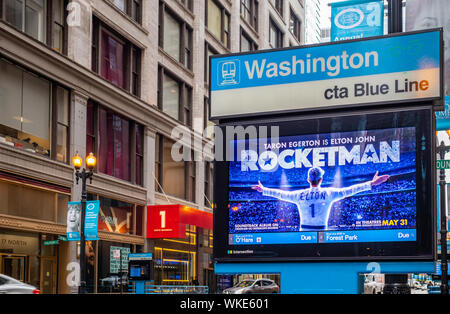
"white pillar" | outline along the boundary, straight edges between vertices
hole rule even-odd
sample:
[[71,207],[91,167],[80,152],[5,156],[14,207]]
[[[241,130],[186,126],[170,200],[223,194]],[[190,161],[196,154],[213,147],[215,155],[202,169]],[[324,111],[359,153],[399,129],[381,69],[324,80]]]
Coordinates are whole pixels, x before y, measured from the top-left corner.
[[[70,108],[71,112],[70,131],[70,153],[69,157],[71,162],[72,157],[77,153],[85,160],[86,144],[86,118],[88,97],[80,92],[72,90],[71,95],[71,104]],[[75,172],[74,170],[72,193],[72,201],[81,201],[81,182],[76,185]],[[69,241],[70,261],[73,262],[79,263],[79,259],[77,257],[77,242]],[[78,294],[78,286],[70,286],[71,293]]]
[[91,38],[92,30],[92,11],[90,3],[86,0],[71,0],[67,8],[69,12],[67,17],[68,31],[68,57],[79,64],[87,68],[91,69],[91,50],[92,42]]
[[[145,127],[144,146],[144,167],[143,172],[144,186],[147,191],[147,201],[146,205],[156,205],[155,192],[156,184],[155,175],[156,177],[155,169],[156,161],[155,163],[156,153],[156,132],[153,128]],[[145,239],[144,252],[149,252],[153,253],[154,241]],[[143,218],[145,222],[144,227],[144,238],[146,238],[147,226],[147,208],[145,208]]]

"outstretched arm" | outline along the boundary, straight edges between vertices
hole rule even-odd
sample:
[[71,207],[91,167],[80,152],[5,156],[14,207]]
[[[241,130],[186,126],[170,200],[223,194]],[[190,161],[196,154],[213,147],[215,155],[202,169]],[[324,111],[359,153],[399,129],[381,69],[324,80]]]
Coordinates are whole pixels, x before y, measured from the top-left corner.
[[268,196],[276,198],[283,201],[291,202],[295,202],[297,193],[292,191],[284,191],[279,189],[275,189],[267,188],[262,185],[260,181],[258,181],[258,185],[253,185],[252,188],[253,189],[261,193],[265,196]]
[[377,171],[373,178],[371,182],[371,186],[373,186],[381,184],[387,181],[390,177],[391,176],[387,175],[378,176],[378,171]]
[[378,171],[377,171],[372,180],[364,183],[358,184],[345,188],[341,189],[337,189],[335,190],[335,194],[333,198],[337,199],[341,199],[349,197],[362,192],[371,190],[373,185],[374,186],[384,183],[391,177],[387,175],[378,176]]
[[261,193],[263,192],[264,186],[260,183],[262,182],[258,181],[258,185],[253,185],[252,188],[253,189]]

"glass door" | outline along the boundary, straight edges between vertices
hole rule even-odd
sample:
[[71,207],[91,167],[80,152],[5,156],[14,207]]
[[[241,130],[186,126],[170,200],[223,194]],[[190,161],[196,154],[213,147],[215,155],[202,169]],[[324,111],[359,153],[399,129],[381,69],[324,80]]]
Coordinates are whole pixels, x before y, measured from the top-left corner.
[[2,255],[4,256],[0,256],[1,260],[1,272],[6,275],[16,279],[22,282],[26,281],[25,280],[25,257],[23,256],[18,256]]

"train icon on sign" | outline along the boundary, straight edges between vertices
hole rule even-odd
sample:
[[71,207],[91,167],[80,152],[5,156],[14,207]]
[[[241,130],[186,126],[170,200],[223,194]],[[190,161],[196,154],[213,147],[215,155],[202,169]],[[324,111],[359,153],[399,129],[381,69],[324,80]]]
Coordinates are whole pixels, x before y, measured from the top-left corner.
[[218,63],[217,74],[218,72],[218,84],[219,86],[228,85],[235,85],[239,84],[240,80],[240,61],[238,60],[226,60],[228,61],[223,61]]

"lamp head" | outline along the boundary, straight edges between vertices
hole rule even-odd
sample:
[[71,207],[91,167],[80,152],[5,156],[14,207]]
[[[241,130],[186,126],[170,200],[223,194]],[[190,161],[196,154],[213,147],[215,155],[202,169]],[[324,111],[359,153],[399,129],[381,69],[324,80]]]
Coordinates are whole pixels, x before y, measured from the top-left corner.
[[80,170],[83,163],[83,162],[82,158],[78,155],[78,153],[73,157],[72,162],[72,163],[76,170]]
[[87,168],[88,166],[89,170],[93,170],[94,167],[95,169],[96,163],[97,161],[95,156],[94,156],[92,152],[91,152],[87,158],[86,159]]

